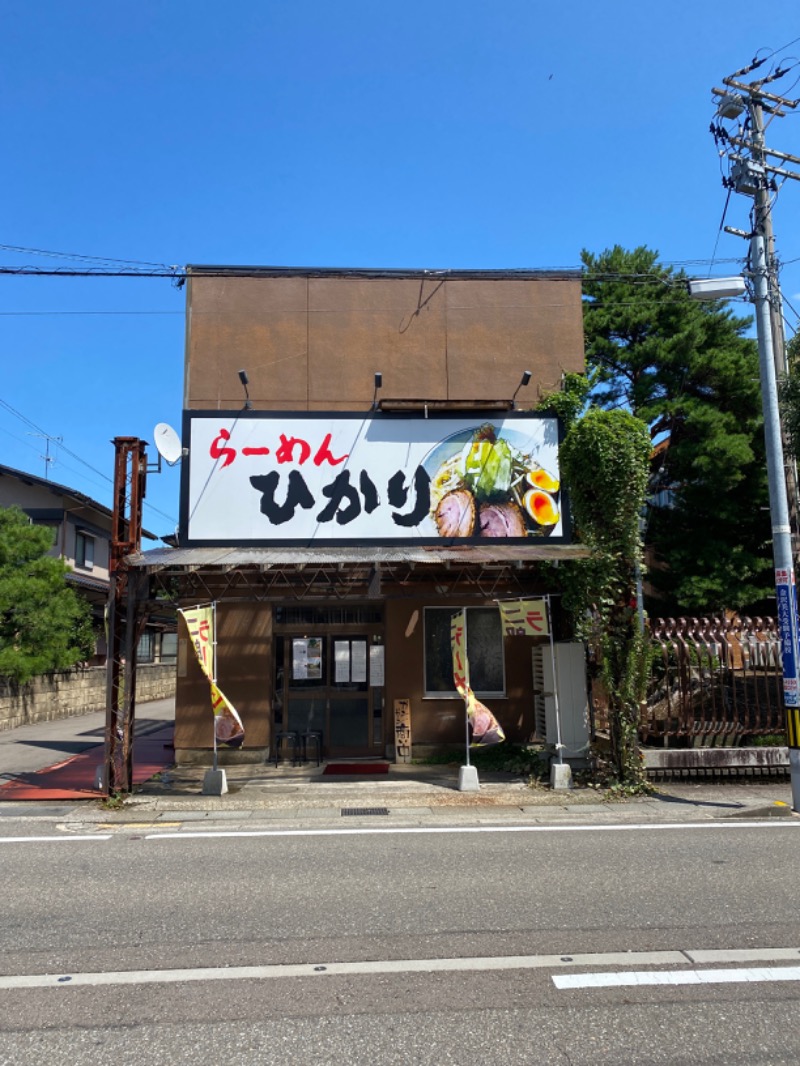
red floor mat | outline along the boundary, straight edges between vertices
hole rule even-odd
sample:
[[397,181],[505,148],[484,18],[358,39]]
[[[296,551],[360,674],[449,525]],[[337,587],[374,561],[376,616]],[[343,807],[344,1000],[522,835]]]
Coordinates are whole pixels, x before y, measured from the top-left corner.
[[365,762],[361,763],[356,762],[352,763],[330,763],[326,765],[322,776],[332,776],[345,775],[354,776],[384,774],[388,774],[389,768],[389,764],[384,762]]
[[[0,801],[96,799],[103,794],[95,788],[96,777],[104,757],[104,745],[100,743],[58,764],[33,772],[22,774],[7,782],[0,785]],[[140,784],[174,764],[174,751],[172,746],[173,730],[171,725],[155,734],[138,738],[134,742],[133,776],[134,784]]]

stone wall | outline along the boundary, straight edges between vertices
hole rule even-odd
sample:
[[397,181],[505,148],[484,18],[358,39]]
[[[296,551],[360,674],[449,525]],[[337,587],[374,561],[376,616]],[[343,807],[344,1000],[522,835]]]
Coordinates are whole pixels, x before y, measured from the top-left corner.
[[[106,703],[106,667],[90,667],[41,677],[19,686],[0,680],[0,731],[31,723],[67,718],[105,709]],[[175,693],[176,668],[174,663],[162,664],[140,664],[137,669],[136,699],[138,704],[153,700],[172,697]]]

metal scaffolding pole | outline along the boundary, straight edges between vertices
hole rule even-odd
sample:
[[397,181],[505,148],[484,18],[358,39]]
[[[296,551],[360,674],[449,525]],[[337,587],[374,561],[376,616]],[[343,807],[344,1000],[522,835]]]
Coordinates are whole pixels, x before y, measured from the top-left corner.
[[104,762],[101,785],[106,795],[132,791],[132,770],[137,640],[137,603],[138,579],[128,571],[126,557],[141,548],[142,510],[146,484],[146,455],[144,442],[134,437],[114,438],[115,467],[109,571],[109,593],[107,613],[106,717]]

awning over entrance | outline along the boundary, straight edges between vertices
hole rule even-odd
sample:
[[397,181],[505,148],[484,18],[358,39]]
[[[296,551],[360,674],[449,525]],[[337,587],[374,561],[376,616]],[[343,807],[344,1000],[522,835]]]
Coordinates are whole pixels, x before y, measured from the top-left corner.
[[395,564],[434,565],[458,564],[493,567],[540,561],[568,560],[588,557],[591,552],[583,545],[549,545],[543,541],[533,544],[510,546],[493,541],[486,545],[473,543],[447,546],[427,545],[333,547],[229,548],[164,548],[131,555],[126,560],[131,567],[150,573],[165,571],[220,570],[251,568],[265,570],[288,567]]
[[336,600],[348,599],[379,600],[402,588],[404,596],[416,588],[421,594],[438,596],[457,588],[462,596],[484,598],[498,595],[501,591],[519,594],[529,591],[532,572],[537,562],[575,559],[590,555],[582,545],[523,544],[514,546],[487,542],[486,546],[473,543],[461,545],[428,545],[246,548],[163,548],[126,557],[131,570],[149,581],[152,602],[168,599],[185,599]]

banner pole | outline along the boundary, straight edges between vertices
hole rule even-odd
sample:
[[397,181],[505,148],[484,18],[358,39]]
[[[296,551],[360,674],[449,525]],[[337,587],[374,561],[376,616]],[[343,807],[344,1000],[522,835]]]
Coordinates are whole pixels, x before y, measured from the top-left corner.
[[[213,631],[212,652],[212,681],[216,686],[217,678],[217,622],[216,611],[217,603],[215,599],[211,604],[212,610],[212,627]],[[217,734],[216,723],[216,716],[212,714],[213,738],[213,763],[212,768],[215,773],[218,769]]]
[[553,679],[553,689],[554,705],[556,725],[557,747],[558,762],[563,765],[563,747],[561,731],[561,726],[559,702],[558,697],[558,686],[554,645],[553,630],[550,599],[549,593],[544,596],[546,606]]
[[[469,661],[467,653],[467,620],[466,609],[462,607],[464,623],[464,670],[467,689],[467,693],[471,692],[469,670]],[[469,718],[469,701],[466,694],[464,698],[465,719],[466,766],[470,767]]]

